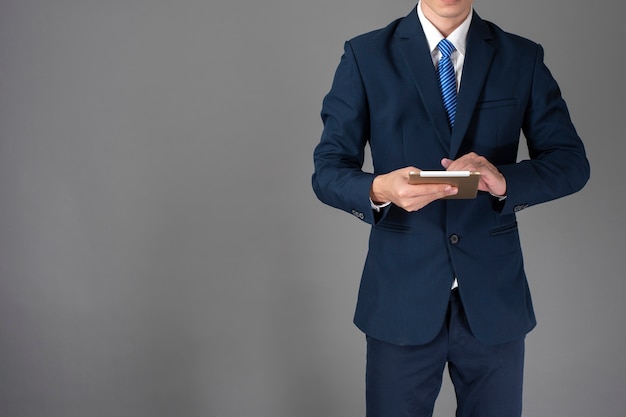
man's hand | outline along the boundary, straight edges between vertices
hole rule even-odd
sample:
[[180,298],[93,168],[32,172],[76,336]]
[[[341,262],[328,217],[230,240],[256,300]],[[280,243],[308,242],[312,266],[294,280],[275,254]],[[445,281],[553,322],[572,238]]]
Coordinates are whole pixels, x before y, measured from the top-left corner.
[[442,159],[441,163],[444,168],[449,171],[472,171],[481,173],[478,190],[490,192],[492,195],[501,196],[505,196],[507,189],[506,180],[499,170],[484,157],[472,152],[453,161],[446,158]]
[[414,167],[406,167],[386,174],[378,175],[374,180],[370,192],[370,198],[375,203],[381,204],[387,202],[391,202],[409,212],[416,211],[424,207],[433,201],[448,196],[456,194],[458,189],[447,184],[425,184],[413,185],[408,183],[409,177],[409,172],[419,172],[420,170]]

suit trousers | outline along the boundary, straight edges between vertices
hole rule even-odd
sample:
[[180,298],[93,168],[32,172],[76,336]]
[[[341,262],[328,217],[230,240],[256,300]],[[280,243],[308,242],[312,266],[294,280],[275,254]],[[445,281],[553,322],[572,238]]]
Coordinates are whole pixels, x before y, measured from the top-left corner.
[[473,336],[464,311],[458,289],[454,289],[451,294],[446,320],[436,338],[426,345],[394,345],[367,336],[366,399],[367,417],[432,417],[435,402],[440,390],[446,362],[455,391],[457,402],[457,417],[521,417],[524,355],[524,338],[497,345],[484,345]]

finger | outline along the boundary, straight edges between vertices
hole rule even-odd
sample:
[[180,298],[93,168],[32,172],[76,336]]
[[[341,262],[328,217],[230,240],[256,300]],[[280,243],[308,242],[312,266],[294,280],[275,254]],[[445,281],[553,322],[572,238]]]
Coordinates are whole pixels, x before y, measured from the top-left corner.
[[409,179],[411,174],[414,173],[419,173],[421,170],[417,168],[413,167],[408,167],[402,171],[402,176],[406,183]]
[[443,165],[444,161],[448,161],[450,162],[443,166],[449,171],[471,170],[473,163],[473,158],[469,155],[465,155],[455,160],[452,160],[445,158],[441,161]]
[[407,197],[412,198],[416,198],[437,195],[446,195],[453,192],[453,189],[457,188],[449,184],[442,183],[440,184],[416,184],[411,186],[410,193]]
[[409,212],[417,211],[435,201],[458,193],[458,188],[452,186],[448,184],[430,184],[428,185],[418,185],[414,186],[422,188],[418,195],[412,198],[404,198],[399,202],[398,206]]

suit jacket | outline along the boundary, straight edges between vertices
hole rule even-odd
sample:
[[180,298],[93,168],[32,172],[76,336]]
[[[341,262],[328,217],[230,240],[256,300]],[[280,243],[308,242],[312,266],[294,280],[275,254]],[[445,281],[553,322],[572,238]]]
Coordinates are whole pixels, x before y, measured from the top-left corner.
[[[582,143],[573,125],[557,84],[543,62],[543,51],[540,45],[503,31],[474,13],[468,34],[465,60],[459,93],[455,126],[450,130],[426,39],[415,9],[406,17],[395,21],[385,28],[355,38],[347,42],[330,91],[324,99],[322,113],[324,131],[314,153],[315,170],[312,180],[314,191],[322,202],[352,214],[371,225],[369,248],[362,276],[354,322],[367,335],[395,344],[424,344],[433,339],[440,330],[445,318],[453,278],[458,278],[460,292],[471,328],[477,338],[488,345],[523,337],[536,323],[524,269],[515,212],[522,209],[579,191],[589,178],[589,166]],[[499,203],[490,194],[482,192],[474,200],[438,200],[411,214],[392,204],[378,213],[370,208],[369,193],[374,176],[411,165],[424,170],[441,170],[442,157],[454,159],[471,151],[483,155],[504,174],[507,184],[507,199]],[[526,137],[530,160],[516,161],[521,131]],[[363,172],[364,153],[368,143],[371,150],[374,173]]]

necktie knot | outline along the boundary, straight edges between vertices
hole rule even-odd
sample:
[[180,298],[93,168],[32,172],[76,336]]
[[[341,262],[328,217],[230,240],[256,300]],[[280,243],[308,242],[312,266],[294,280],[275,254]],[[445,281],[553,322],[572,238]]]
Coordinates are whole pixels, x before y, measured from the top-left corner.
[[448,40],[447,39],[443,39],[439,42],[438,46],[443,58],[449,58],[452,53],[455,49],[454,44]]

